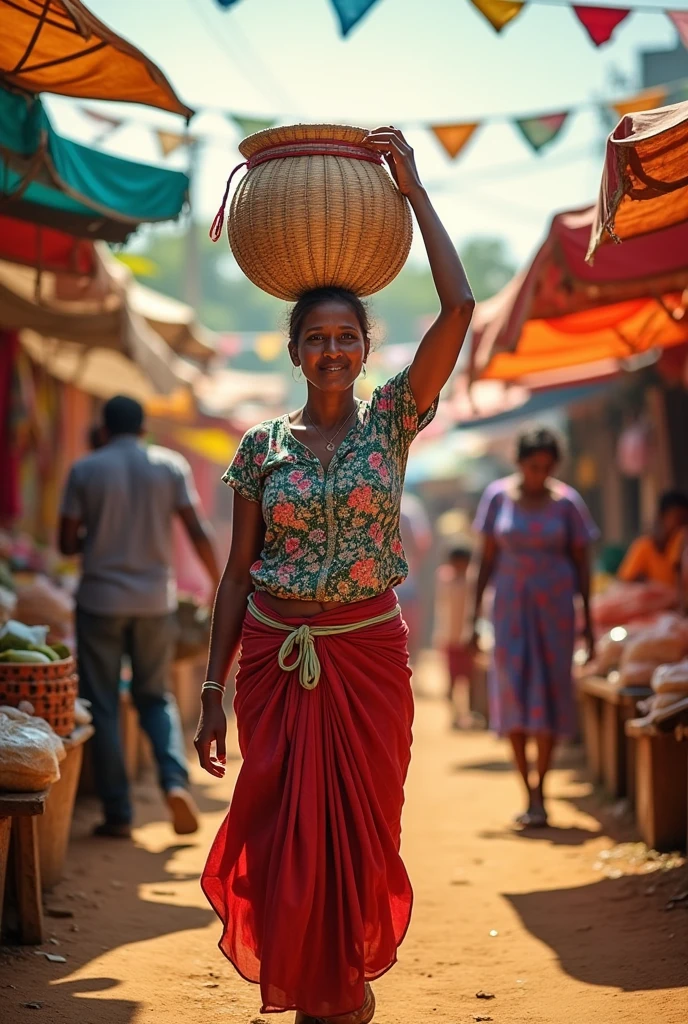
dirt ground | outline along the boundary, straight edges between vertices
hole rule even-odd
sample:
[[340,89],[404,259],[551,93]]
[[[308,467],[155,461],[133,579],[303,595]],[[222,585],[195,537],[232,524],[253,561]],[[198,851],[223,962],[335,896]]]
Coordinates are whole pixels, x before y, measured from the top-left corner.
[[[414,755],[404,821],[404,853],[417,894],[413,922],[396,967],[376,985],[379,1024],[494,1022],[498,1024],[646,1024],[684,1024],[688,1019],[688,899],[667,910],[670,898],[688,891],[688,874],[679,859],[637,860],[637,849],[616,845],[633,838],[632,824],[601,802],[584,779],[579,753],[565,750],[551,779],[551,829],[530,835],[514,833],[507,824],[519,806],[520,792],[506,764],[504,745],[485,733],[457,734],[447,730],[447,708],[431,692],[436,673],[429,674],[417,703]],[[216,949],[220,928],[199,889],[198,879],[206,851],[226,808],[239,765],[235,745],[227,780],[217,783],[194,772],[197,794],[204,816],[202,832],[186,841],[171,834],[156,788],[149,782],[138,785],[138,823],[133,843],[88,838],[97,810],[86,802],[79,805],[66,878],[47,899],[48,911],[71,916],[47,917],[49,940],[42,950],[66,957],[66,963],[51,963],[32,949],[0,950],[0,1018],[3,1022],[44,1021],[56,1024],[202,1024],[217,1019],[250,1024],[260,1017],[258,991],[238,978]]]

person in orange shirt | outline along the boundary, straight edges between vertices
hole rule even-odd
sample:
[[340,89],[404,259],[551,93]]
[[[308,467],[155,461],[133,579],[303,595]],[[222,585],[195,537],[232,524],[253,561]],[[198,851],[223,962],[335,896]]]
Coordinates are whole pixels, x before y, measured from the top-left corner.
[[688,496],[678,491],[669,491],[662,495],[659,502],[657,519],[653,533],[639,537],[630,547],[617,573],[619,580],[626,582],[651,581],[676,587],[678,580],[678,575],[688,524]]

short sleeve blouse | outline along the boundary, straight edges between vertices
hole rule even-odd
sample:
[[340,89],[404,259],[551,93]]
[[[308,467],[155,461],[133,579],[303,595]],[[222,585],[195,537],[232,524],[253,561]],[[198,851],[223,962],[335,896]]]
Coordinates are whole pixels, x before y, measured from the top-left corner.
[[249,501],[261,502],[266,528],[263,552],[250,570],[255,587],[282,598],[349,602],[372,597],[405,580],[408,569],[399,533],[400,505],[409,446],[417,434],[435,417],[437,399],[423,417],[419,417],[406,369],[374,391],[370,402],[359,402],[356,418],[326,471],[314,454],[292,434],[288,416],[263,422],[246,433],[223,480]]

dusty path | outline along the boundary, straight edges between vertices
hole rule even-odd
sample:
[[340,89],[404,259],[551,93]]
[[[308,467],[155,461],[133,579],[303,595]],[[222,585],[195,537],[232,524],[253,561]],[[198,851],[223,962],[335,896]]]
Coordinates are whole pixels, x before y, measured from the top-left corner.
[[[415,750],[405,815],[404,850],[416,891],[415,917],[397,967],[377,984],[380,1024],[460,1024],[480,1019],[502,1024],[623,1024],[684,1024],[688,1017],[688,907],[664,910],[669,897],[688,889],[685,867],[640,874],[627,860],[599,858],[625,835],[614,815],[601,813],[573,758],[565,759],[552,778],[554,829],[528,838],[506,828],[520,797],[511,774],[504,770],[504,747],[486,734],[449,734],[442,702],[428,699],[418,701]],[[58,1024],[206,1024],[217,1019],[248,1024],[258,1016],[257,991],[240,980],[216,950],[218,925],[197,886],[204,853],[222,817],[239,763],[233,760],[227,781],[218,785],[195,776],[205,817],[203,832],[186,843],[170,834],[156,791],[149,785],[139,787],[139,819],[135,845],[85,838],[94,815],[89,807],[80,809],[67,877],[49,899],[49,907],[73,912],[73,917],[47,920],[56,942],[42,948],[67,957],[66,964],[51,963],[29,951],[0,954],[0,1019],[8,1024],[27,1020]],[[494,994],[493,1000],[477,1000],[479,990]]]

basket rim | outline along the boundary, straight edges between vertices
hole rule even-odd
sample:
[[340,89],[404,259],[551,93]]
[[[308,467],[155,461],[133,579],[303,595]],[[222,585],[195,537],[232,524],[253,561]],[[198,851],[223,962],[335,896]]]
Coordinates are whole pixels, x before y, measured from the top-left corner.
[[318,124],[300,124],[274,127],[264,129],[245,138],[239,145],[239,151],[247,160],[258,153],[280,142],[303,142],[322,138],[324,133],[334,141],[351,144],[359,145],[363,143],[368,133],[365,129],[349,125],[326,123]]

